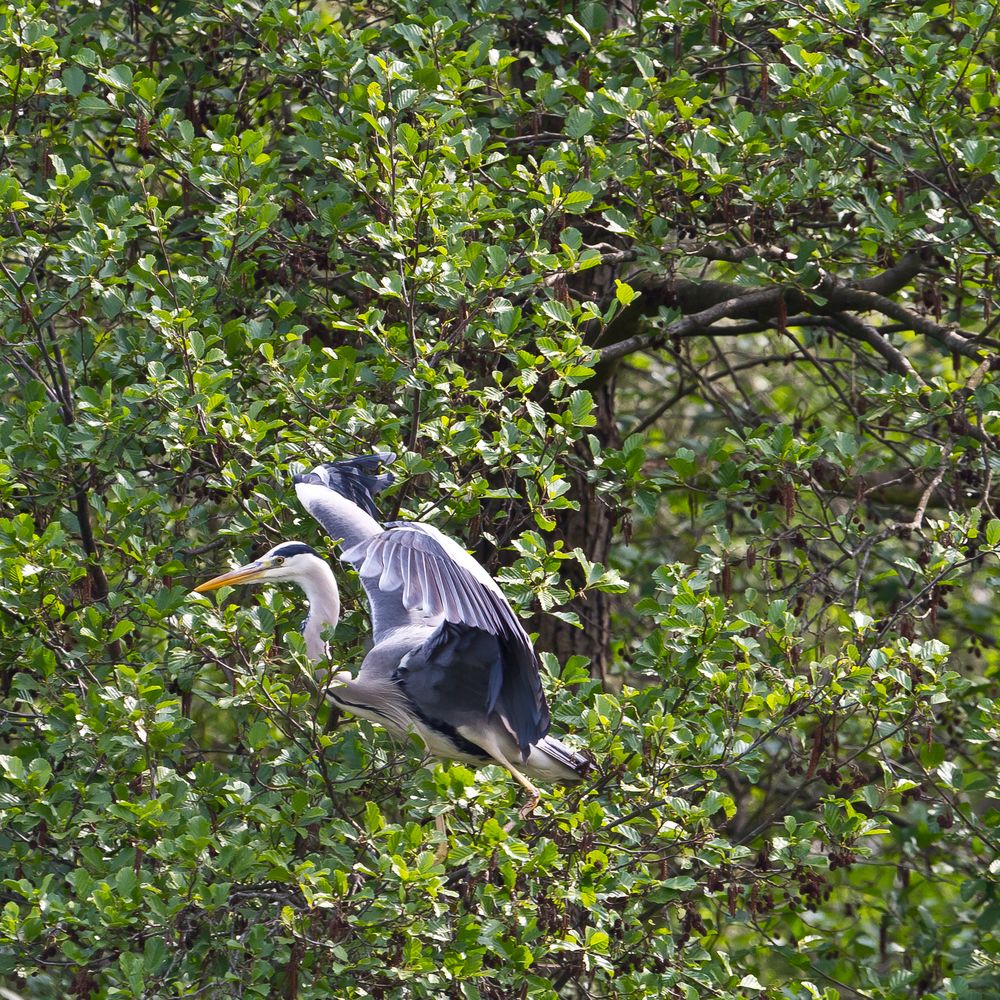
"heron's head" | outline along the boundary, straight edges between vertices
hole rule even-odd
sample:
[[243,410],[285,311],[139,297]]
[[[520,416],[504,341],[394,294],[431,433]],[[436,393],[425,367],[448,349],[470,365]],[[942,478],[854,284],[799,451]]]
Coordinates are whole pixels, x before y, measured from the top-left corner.
[[274,547],[259,558],[239,568],[212,578],[194,589],[194,593],[202,593],[237,584],[294,582],[301,585],[316,572],[320,563],[329,573],[328,564],[308,545],[297,542],[283,542]]

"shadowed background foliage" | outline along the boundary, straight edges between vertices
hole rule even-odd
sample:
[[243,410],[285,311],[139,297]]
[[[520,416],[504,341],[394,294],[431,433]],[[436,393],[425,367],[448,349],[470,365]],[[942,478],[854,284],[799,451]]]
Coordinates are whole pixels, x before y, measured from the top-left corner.
[[[996,606],[998,399],[993,311],[998,246],[997,9],[989,3],[745,2],[300,4],[283,2],[52,3],[0,4],[0,984],[31,1000],[54,998],[326,997],[989,998],[1000,990]],[[539,636],[557,736],[594,752],[601,774],[583,788],[552,789],[529,821],[515,821],[520,791],[503,771],[428,764],[366,723],[333,720],[309,691],[296,594],[266,590],[210,602],[189,596],[193,584],[286,538],[330,549],[290,491],[291,466],[385,447],[400,454],[383,513],[430,520],[477,552]],[[360,663],[368,625],[360,589],[338,565],[347,609],[332,646],[338,669]],[[444,863],[433,818],[444,813],[450,831]]]

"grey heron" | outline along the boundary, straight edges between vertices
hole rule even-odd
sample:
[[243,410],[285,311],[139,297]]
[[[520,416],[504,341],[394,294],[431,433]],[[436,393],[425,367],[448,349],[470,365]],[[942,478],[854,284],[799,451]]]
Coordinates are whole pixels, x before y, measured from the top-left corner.
[[[356,567],[370,604],[374,643],[355,677],[345,670],[336,674],[326,695],[341,709],[379,724],[399,737],[416,732],[432,755],[474,764],[498,762],[529,792],[522,818],[538,804],[539,792],[531,779],[565,782],[580,780],[592,769],[589,759],[548,734],[550,717],[531,640],[496,582],[468,552],[429,523],[413,521],[379,522],[374,496],[394,481],[391,473],[379,470],[396,457],[388,452],[320,465],[293,478],[299,500],[333,540],[343,543],[341,559]],[[315,664],[328,656],[323,632],[338,621],[340,604],[336,581],[328,563],[306,544],[284,541],[253,562],[199,585],[196,594],[235,584],[291,581],[303,589],[310,609],[303,631],[307,654]]]

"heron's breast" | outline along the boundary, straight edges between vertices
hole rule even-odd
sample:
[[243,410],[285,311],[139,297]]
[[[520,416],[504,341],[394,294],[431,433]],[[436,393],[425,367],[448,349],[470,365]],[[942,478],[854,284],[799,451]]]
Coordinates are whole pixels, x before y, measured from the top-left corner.
[[477,746],[453,731],[448,733],[441,728],[435,728],[434,723],[417,720],[414,724],[413,729],[424,743],[429,754],[436,757],[470,763],[480,763],[489,759],[488,755]]

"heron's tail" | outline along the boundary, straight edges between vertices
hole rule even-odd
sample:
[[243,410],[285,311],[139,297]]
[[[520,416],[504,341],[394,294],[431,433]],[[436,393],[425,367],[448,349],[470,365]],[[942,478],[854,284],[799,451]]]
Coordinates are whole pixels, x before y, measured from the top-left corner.
[[520,767],[531,777],[546,780],[566,782],[580,780],[588,776],[594,767],[593,760],[581,753],[574,750],[554,737],[547,735],[531,746],[527,759]]
[[390,463],[396,458],[393,452],[379,452],[372,455],[351,458],[319,465],[307,473],[293,476],[293,482],[325,486],[349,500],[370,516],[378,520],[379,516],[374,497],[394,482],[394,477],[390,471],[379,472],[381,467]]

